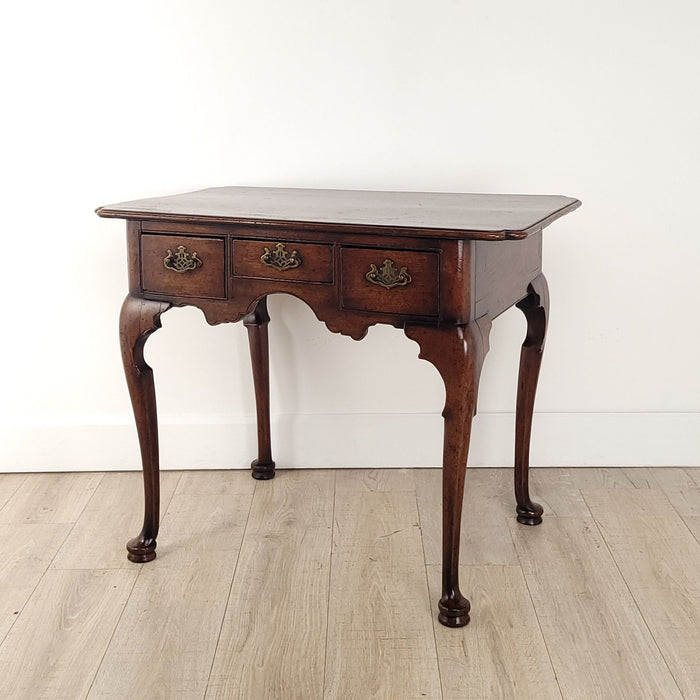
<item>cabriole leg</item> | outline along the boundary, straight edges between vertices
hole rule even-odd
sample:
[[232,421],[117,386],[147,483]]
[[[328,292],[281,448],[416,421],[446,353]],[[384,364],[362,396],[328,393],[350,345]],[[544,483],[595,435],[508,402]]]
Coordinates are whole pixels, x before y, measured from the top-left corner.
[[269,353],[268,330],[269,318],[265,296],[257,304],[254,310],[244,317],[243,323],[247,327],[254,383],[257,415],[258,457],[251,464],[253,478],[260,480],[272,479],[275,475],[275,463],[272,459],[271,446],[269,383]]
[[419,357],[432,363],[440,372],[446,388],[446,398],[444,410],[443,485],[443,539],[442,596],[438,604],[440,622],[449,627],[464,627],[469,621],[470,603],[459,589],[459,557],[461,518],[465,478],[472,420],[476,407],[479,379],[484,358],[488,348],[488,335],[491,324],[486,317],[468,325],[439,328],[409,326],[405,328],[406,335],[420,345]]
[[171,307],[169,303],[146,300],[131,296],[127,296],[122,306],[120,317],[120,338],[123,363],[135,419],[140,447],[144,482],[145,508],[143,527],[139,535],[127,543],[128,559],[141,564],[155,558],[159,523],[159,464],[156,398],[152,370],[145,361],[143,353],[146,340],[156,329],[161,327],[160,315]]
[[537,525],[541,523],[543,510],[542,506],[531,501],[529,493],[529,463],[530,441],[535,397],[545,341],[549,309],[549,298],[547,282],[544,276],[540,274],[528,287],[528,295],[516,305],[524,314],[527,321],[527,332],[521,350],[517,398],[514,474],[515,493],[517,505],[517,521],[527,525]]

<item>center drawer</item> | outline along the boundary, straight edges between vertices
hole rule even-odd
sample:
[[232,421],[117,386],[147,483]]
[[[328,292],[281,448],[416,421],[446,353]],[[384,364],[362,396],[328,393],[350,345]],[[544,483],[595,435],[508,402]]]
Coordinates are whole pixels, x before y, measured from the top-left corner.
[[237,239],[232,242],[232,272],[235,277],[304,282],[329,283],[333,282],[333,249],[331,245],[293,242],[288,241]]

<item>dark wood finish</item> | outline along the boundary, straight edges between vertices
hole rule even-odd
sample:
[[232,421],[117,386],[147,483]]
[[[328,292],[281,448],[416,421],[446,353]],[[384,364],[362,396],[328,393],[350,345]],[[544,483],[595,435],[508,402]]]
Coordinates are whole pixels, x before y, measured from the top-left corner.
[[141,284],[141,254],[140,247],[141,229],[140,222],[134,221],[127,221],[127,234],[126,238],[127,252],[128,287],[130,295],[140,297],[142,293]]
[[[416,316],[437,316],[439,311],[439,256],[434,253],[407,251],[392,249],[373,249],[342,247],[340,251],[341,259],[341,302],[344,309],[385,313],[409,314]],[[374,264],[378,268],[389,258],[399,268],[406,267],[411,279],[409,284],[388,289],[368,281],[366,275]]]
[[289,254],[296,252],[302,264],[295,268],[279,270],[265,264],[261,259],[265,249],[272,250],[283,239],[277,238],[273,240],[233,240],[233,276],[288,281],[300,281],[324,283],[331,283],[333,279],[333,247],[329,245],[322,245],[285,241],[284,245]]
[[[99,208],[100,216],[126,218],[130,292],[121,311],[122,354],[141,447],[146,505],[143,531],[127,545],[131,561],[147,561],[155,557],[158,522],[158,449],[156,408],[152,372],[142,357],[145,340],[160,325],[159,316],[172,305],[196,305],[211,324],[243,320],[248,331],[257,405],[258,455],[251,465],[255,479],[271,478],[276,473],[270,445],[269,368],[267,295],[289,293],[306,302],[329,329],[361,340],[371,325],[381,323],[401,328],[420,345],[420,356],[436,366],[445,384],[443,475],[443,585],[439,618],[446,626],[459,627],[469,622],[469,603],[459,589],[458,564],[462,500],[472,419],[476,409],[478,384],[492,320],[516,302],[527,318],[528,330],[521,355],[517,410],[515,480],[518,521],[531,525],[540,521],[542,508],[530,500],[528,489],[529,447],[533,407],[546,327],[548,303],[546,283],[541,274],[541,230],[553,220],[579,206],[579,201],[564,197],[223,188]],[[266,245],[270,250],[278,243],[301,256],[302,264],[279,270],[260,261]],[[372,263],[378,269],[389,258],[392,262],[375,281],[408,280],[398,272],[404,266],[411,282],[386,288],[366,279]],[[187,272],[168,270],[163,258],[180,247],[198,259],[180,258]]]
[[362,229],[343,231],[316,229],[306,229],[298,230],[281,227],[248,225],[244,226],[221,223],[205,223],[201,221],[181,222],[165,222],[150,220],[135,222],[143,233],[179,233],[185,235],[223,236],[243,240],[267,240],[288,242],[293,245],[301,242],[327,245],[331,244],[381,248],[390,248],[438,251],[444,242],[434,238],[405,237],[388,230],[381,235],[368,233]]
[[161,324],[159,316],[171,307],[169,303],[151,301],[127,295],[122,307],[120,317],[120,338],[123,364],[135,418],[140,445],[144,479],[145,511],[143,526],[140,534],[127,543],[128,559],[134,562],[146,562],[155,558],[156,542],[159,526],[159,462],[156,400],[152,369],[145,361],[143,352],[146,340]]
[[252,476],[259,480],[266,480],[275,477],[275,463],[272,459],[271,444],[269,386],[269,354],[268,331],[269,316],[267,309],[267,301],[264,296],[256,305],[254,310],[243,318],[243,324],[247,328],[250,348],[255,394],[257,416],[258,458],[251,463]]
[[443,468],[443,537],[442,596],[439,602],[439,622],[450,627],[461,627],[469,622],[470,603],[462,594],[459,587],[459,549],[463,496],[472,420],[476,410],[479,379],[484,358],[487,352],[491,320],[486,316],[465,326],[441,327],[419,326],[406,326],[405,334],[420,345],[419,357],[432,363],[438,370],[445,384],[446,398],[443,412],[444,424]]
[[[175,294],[188,297],[225,298],[225,240],[220,238],[203,238],[144,234],[141,239],[142,286],[144,291],[162,294]],[[164,263],[169,251],[176,252],[179,246],[185,246],[187,254],[196,254],[203,264],[198,268],[179,273],[167,268]]]
[[561,196],[362,191],[235,187],[222,187],[163,197],[126,202],[103,207],[98,210],[99,216],[125,219],[191,222],[236,223],[275,227],[309,229],[313,228],[327,232],[343,231],[377,233],[387,232],[407,236],[468,239],[498,240],[524,238],[579,206],[579,200]]
[[536,525],[542,522],[543,507],[531,501],[528,484],[530,444],[531,431],[535,397],[545,342],[549,310],[549,297],[548,286],[544,275],[540,274],[527,288],[527,296],[516,305],[524,314],[527,321],[527,333],[521,349],[517,398],[514,476],[515,493],[517,505],[517,521],[527,525]]
[[523,240],[498,242],[477,241],[474,246],[475,317],[488,313],[494,318],[512,306],[524,296],[528,283],[541,272],[541,255],[542,233],[538,232]]

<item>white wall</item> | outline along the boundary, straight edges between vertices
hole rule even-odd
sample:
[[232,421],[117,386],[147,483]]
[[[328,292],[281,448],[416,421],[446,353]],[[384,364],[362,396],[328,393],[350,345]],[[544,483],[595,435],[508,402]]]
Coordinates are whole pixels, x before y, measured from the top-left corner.
[[[700,319],[698,315],[700,113],[698,32],[700,7],[696,0],[558,2],[554,0],[412,1],[146,0],[105,3],[69,0],[59,3],[14,3],[2,11],[3,107],[1,111],[3,368],[0,470],[135,469],[139,455],[118,353],[117,314],[126,289],[124,222],[97,219],[96,205],[225,184],[566,194],[582,199],[585,206],[545,231],[545,262],[552,294],[551,328],[538,396],[532,459],[535,465],[692,465],[700,463]],[[394,328],[376,327],[362,343],[330,334],[300,301],[279,296],[271,301],[272,389],[275,458],[280,466],[437,465],[441,457],[442,383],[432,366],[417,359],[417,347]],[[196,309],[170,310],[146,349],[157,374],[164,467],[244,467],[254,455],[253,401],[245,332],[241,326],[209,327]],[[517,360],[525,322],[515,310],[497,320],[484,373],[471,464],[504,465],[510,463]]]

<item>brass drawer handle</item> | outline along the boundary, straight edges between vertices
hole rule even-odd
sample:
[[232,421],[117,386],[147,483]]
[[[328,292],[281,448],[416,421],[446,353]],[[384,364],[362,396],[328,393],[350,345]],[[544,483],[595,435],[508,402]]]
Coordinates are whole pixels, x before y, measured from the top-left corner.
[[260,259],[263,263],[280,271],[297,268],[302,265],[302,260],[297,251],[293,250],[291,253],[287,253],[284,243],[278,242],[272,251],[268,247],[264,247],[264,252]]
[[392,259],[386,259],[378,269],[375,264],[370,264],[370,271],[366,273],[365,277],[369,282],[383,287],[387,289],[391,289],[398,286],[406,286],[412,282],[412,278],[405,266],[399,269]]
[[203,265],[203,261],[198,257],[196,252],[188,253],[184,245],[177,246],[177,252],[173,254],[172,250],[168,249],[166,257],[164,259],[164,267],[177,273],[182,273],[197,269]]

